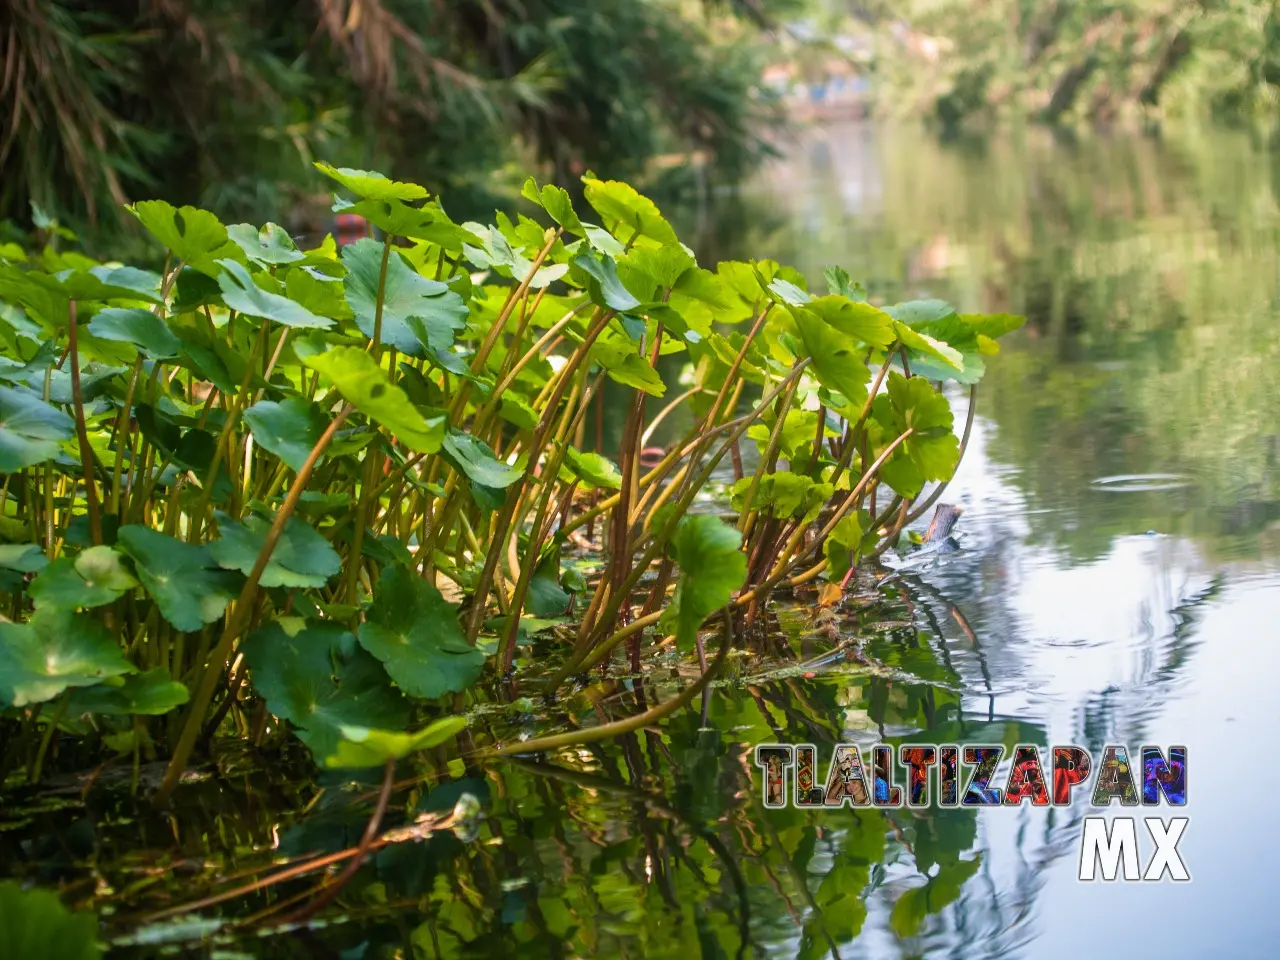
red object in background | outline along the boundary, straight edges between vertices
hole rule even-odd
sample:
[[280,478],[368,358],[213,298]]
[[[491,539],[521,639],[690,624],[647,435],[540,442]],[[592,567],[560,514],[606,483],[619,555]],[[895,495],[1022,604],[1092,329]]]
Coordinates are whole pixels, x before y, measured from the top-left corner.
[[346,213],[340,213],[335,216],[335,240],[338,247],[353,243],[361,239],[372,235],[371,227],[368,221],[360,215]]

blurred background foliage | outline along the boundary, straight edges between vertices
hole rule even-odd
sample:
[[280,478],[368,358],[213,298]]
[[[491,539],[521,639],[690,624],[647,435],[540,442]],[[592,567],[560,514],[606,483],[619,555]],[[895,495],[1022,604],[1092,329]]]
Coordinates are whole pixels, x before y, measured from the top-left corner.
[[779,118],[775,100],[758,83],[777,19],[804,5],[792,0],[8,0],[0,6],[0,105],[0,211],[0,217],[27,224],[32,202],[101,243],[119,241],[121,203],[150,196],[207,207],[226,219],[278,220],[296,233],[326,228],[327,196],[310,163],[316,159],[412,178],[446,195],[455,216],[492,212],[494,201],[535,167],[547,178],[571,184],[586,170],[629,179],[694,166],[702,177],[738,177],[768,150],[760,134]]
[[881,106],[889,112],[927,115],[948,126],[1010,114],[1053,122],[1084,120],[1106,123],[1141,121],[1196,114],[1252,116],[1274,113],[1280,86],[1280,17],[1275,0],[872,0],[852,6],[854,24],[877,35]]

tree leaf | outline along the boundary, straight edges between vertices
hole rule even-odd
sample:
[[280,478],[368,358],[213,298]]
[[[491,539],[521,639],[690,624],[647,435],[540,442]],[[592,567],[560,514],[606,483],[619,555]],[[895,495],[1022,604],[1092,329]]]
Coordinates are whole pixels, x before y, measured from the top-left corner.
[[[262,587],[321,587],[341,569],[341,559],[328,540],[299,518],[293,515],[287,521],[260,579]],[[271,521],[255,515],[248,515],[241,524],[231,520],[224,514],[219,513],[219,529],[221,536],[209,545],[214,560],[225,569],[235,569],[248,576],[264,546]]]
[[0,387],[0,473],[15,473],[20,470],[55,458],[60,453],[60,441],[72,438],[75,430],[74,421],[65,413],[47,404],[31,394],[8,387]]
[[416,184],[394,181],[377,172],[366,171],[343,167],[337,168],[325,163],[316,162],[315,166],[319,171],[339,183],[353,194],[359,197],[377,200],[392,200],[409,201],[422,199],[428,197],[428,190]]
[[88,329],[92,335],[105,340],[130,343],[150,359],[167,359],[177,356],[183,344],[172,332],[161,318],[149,311],[138,308],[108,308],[98,312],[89,322]]
[[332,754],[323,758],[324,766],[330,768],[365,768],[382,766],[389,760],[398,760],[417,752],[437,746],[453,738],[467,726],[467,718],[452,716],[437,720],[418,732],[405,733],[347,725],[339,726],[341,737]]
[[230,225],[226,228],[228,237],[245,253],[249,260],[267,267],[293,263],[304,258],[304,254],[298,251],[292,239],[284,229],[276,224],[268,222],[260,230],[247,223]]
[[18,880],[0,881],[0,956],[20,960],[100,960],[102,951],[97,941],[98,921],[92,912],[82,911],[71,913],[54,892],[40,889],[23,890]]
[[88,548],[73,559],[64,557],[53,561],[31,583],[29,593],[38,606],[48,605],[70,608],[92,608],[112,602],[124,593],[137,586],[138,582],[122,564],[120,555],[113,547],[100,545]]
[[354,347],[337,347],[326,352],[305,357],[304,363],[319,372],[336,387],[345,398],[363,413],[387,429],[401,442],[416,452],[434,453],[439,450],[445,434],[445,417],[425,419],[398,385],[391,383],[386,372],[364,351]]
[[266,291],[258,285],[245,267],[232,259],[218,260],[224,271],[217,276],[223,300],[227,307],[248,316],[274,321],[290,327],[328,329],[334,325],[331,319],[319,316],[287,297]]
[[240,576],[217,567],[208,546],[189,544],[143,526],[129,525],[119,528],[117,544],[133,561],[138,578],[165,618],[180,631],[193,632],[221,617],[227,605],[237,594],[241,580]]
[[392,679],[410,695],[432,699],[464,690],[479,677],[485,661],[483,652],[468,644],[458,624],[455,607],[447,603],[435,586],[402,566],[385,568],[378,581],[372,604],[358,634],[360,644],[383,663]]
[[278,402],[262,400],[245,411],[244,418],[251,430],[256,443],[276,456],[296,472],[300,470],[329,423],[323,413],[306,399],[295,397]]
[[[422,356],[426,345],[435,350],[446,350],[453,344],[456,332],[466,326],[467,308],[461,297],[444,283],[420,276],[394,248],[388,258],[383,297],[380,341],[412,356]],[[374,334],[384,246],[382,241],[365,238],[342,248],[342,260],[347,269],[344,281],[345,295],[360,330],[371,340]],[[418,318],[419,324],[411,325],[410,318]]]
[[70,687],[91,686],[113,676],[134,672],[135,668],[125,659],[117,643],[94,616],[74,613],[61,607],[43,607],[37,609],[27,624],[0,622],[0,704],[18,707],[51,700]]
[[746,577],[746,558],[741,551],[741,535],[737,530],[711,515],[690,515],[679,520],[668,549],[682,570],[671,603],[661,616],[660,627],[674,633],[681,652],[692,649],[700,626],[707,616],[725,607],[735,591],[742,587]]
[[150,671],[126,677],[110,678],[95,686],[73,691],[68,707],[71,715],[95,714],[118,716],[143,715],[165,715],[189,700],[189,691],[182,683],[172,680],[166,668],[159,667]]

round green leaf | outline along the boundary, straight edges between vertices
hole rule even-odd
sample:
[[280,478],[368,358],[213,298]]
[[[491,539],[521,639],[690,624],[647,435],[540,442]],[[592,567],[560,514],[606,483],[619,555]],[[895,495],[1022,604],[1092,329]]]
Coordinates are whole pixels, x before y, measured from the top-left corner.
[[328,424],[326,417],[310,402],[301,398],[289,398],[281,402],[261,401],[245,411],[244,418],[251,430],[256,443],[278,457],[296,472],[300,470]]
[[183,344],[169,329],[163,320],[152,312],[138,308],[109,308],[98,312],[89,323],[88,331],[100,339],[130,343],[146,356],[152,359],[165,359],[177,356]]
[[55,458],[60,453],[60,441],[70,439],[74,434],[74,422],[66,413],[51,406],[32,394],[8,387],[0,386],[0,473],[15,473],[20,470]]
[[[341,559],[328,540],[296,516],[289,518],[261,576],[260,583],[263,587],[321,587],[341,569]],[[272,522],[257,516],[248,516],[243,523],[234,522],[219,512],[220,538],[209,545],[213,558],[222,568],[238,570],[247,576],[252,570],[264,545]]]
[[189,698],[189,691],[182,683],[172,680],[166,668],[157,668],[147,672],[126,677],[110,678],[95,686],[74,690],[68,708],[72,716],[91,714],[119,716],[142,715],[163,715],[186,703]]
[[162,533],[142,526],[130,525],[119,528],[117,545],[132,558],[138,577],[166,620],[181,631],[192,632],[218,619],[239,590],[240,576],[217,567],[208,546],[188,544]]
[[478,678],[485,661],[484,653],[468,644],[458,624],[455,607],[447,603],[433,585],[404,567],[397,566],[384,569],[377,584],[374,601],[358,634],[360,644],[385,665],[388,673],[402,689],[413,696],[432,698],[464,690]]
[[89,615],[79,615],[60,607],[37,608],[28,624],[0,623],[0,704],[20,707],[53,699],[70,687],[92,686],[109,677],[134,672],[134,668],[124,657],[118,645],[97,619]]

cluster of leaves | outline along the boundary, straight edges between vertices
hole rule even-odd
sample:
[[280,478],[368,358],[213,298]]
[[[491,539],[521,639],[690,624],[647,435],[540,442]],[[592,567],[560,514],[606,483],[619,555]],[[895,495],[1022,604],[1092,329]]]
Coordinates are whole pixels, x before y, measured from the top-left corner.
[[[8,43],[0,97],[15,108],[0,137],[0,218],[24,219],[31,201],[70,224],[95,224],[95,234],[109,238],[123,225],[114,215],[125,200],[143,195],[199,204],[229,217],[282,217],[316,193],[312,158],[418,173],[459,203],[471,198],[477,210],[488,210],[495,173],[537,159],[568,181],[588,167],[633,176],[655,155],[701,151],[730,177],[765,152],[760,129],[775,113],[755,90],[767,44],[729,6],[717,12],[730,23],[723,31],[700,9],[675,0],[319,0],[293,4],[237,0],[16,0],[0,7],[0,31]],[[77,190],[64,189],[69,174]]]
[[1213,3],[1169,3],[1150,0],[1057,0],[1048,4],[1026,0],[976,3],[971,0],[880,6],[876,13],[911,23],[912,31],[899,31],[882,59],[887,87],[899,109],[924,109],[947,126],[1010,111],[1051,121],[1086,119],[1108,122],[1145,115],[1272,113],[1280,80],[1280,23],[1272,0],[1225,0]]
[[[45,724],[28,766],[37,774],[55,729],[84,734],[121,750],[155,749],[172,755],[165,790],[172,789],[196,745],[253,697],[291,726],[326,766],[376,766],[453,736],[464,724],[450,715],[494,654],[504,674],[529,632],[566,621],[580,594],[587,606],[559,680],[602,659],[636,629],[657,624],[690,650],[705,617],[730,605],[752,610],[799,567],[810,579],[893,542],[927,484],[949,480],[961,451],[938,379],[974,384],[1016,317],[961,315],[937,300],[874,308],[842,269],[828,272],[828,294],[810,295],[800,274],[768,260],[701,268],[653,203],[625,183],[586,178],[583,189],[599,223],[582,219],[564,189],[527,182],[523,195],[543,220],[498,214],[495,224],[455,223],[425,188],[363,171],[319,165],[341,193],[334,206],[364,215],[386,236],[301,251],[280,226],[223,225],[211,212],[146,200],[129,209],[168,253],[161,274],[68,252],[0,247],[0,565],[10,621],[0,624],[0,705],[11,719],[5,729],[25,744]],[[654,365],[662,355],[683,358],[688,389],[666,405],[690,404],[697,422],[658,467],[641,475],[638,452],[649,401],[668,391]],[[687,511],[719,463],[753,437],[761,450],[755,473],[740,480],[738,528]],[[586,416],[606,379],[625,391],[627,414],[615,461],[585,446]],[[601,520],[607,566],[594,587],[561,565],[562,548]],[[872,515],[881,485],[895,495],[883,518]],[[138,722],[186,706],[173,722]],[[657,580],[637,594],[638,582],[656,566]]]

